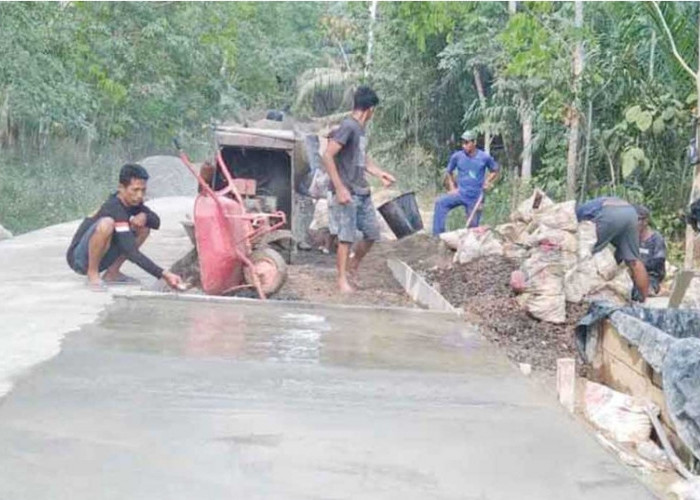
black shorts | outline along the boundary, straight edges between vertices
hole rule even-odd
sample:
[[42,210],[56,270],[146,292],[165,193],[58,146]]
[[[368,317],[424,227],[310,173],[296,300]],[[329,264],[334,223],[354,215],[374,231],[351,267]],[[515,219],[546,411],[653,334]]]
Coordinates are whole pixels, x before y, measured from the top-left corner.
[[610,242],[615,248],[615,258],[618,263],[623,261],[627,263],[640,259],[638,224],[638,219],[636,211],[631,205],[604,205],[594,220],[596,225],[597,241],[593,249],[594,254],[604,249]]
[[[71,264],[72,269],[77,273],[85,275],[87,272],[89,257],[89,242],[97,227],[99,220],[92,224],[82,236],[78,244],[73,251],[73,256]],[[113,239],[108,250],[102,258],[99,265],[99,272],[104,271],[115,262],[122,253]]]

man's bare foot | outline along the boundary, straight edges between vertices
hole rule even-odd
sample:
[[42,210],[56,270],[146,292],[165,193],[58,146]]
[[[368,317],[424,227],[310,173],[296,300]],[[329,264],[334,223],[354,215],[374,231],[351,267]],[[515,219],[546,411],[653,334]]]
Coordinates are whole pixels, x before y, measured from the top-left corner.
[[96,286],[102,284],[103,282],[99,275],[100,274],[89,274],[91,273],[87,274],[87,282],[88,286]]
[[92,281],[89,277],[86,285],[88,289],[94,292],[106,292],[108,289],[105,283],[100,279],[98,274],[96,281]]
[[350,294],[354,292],[355,290],[348,282],[347,280],[339,280],[338,283],[338,287],[341,293],[346,294]]

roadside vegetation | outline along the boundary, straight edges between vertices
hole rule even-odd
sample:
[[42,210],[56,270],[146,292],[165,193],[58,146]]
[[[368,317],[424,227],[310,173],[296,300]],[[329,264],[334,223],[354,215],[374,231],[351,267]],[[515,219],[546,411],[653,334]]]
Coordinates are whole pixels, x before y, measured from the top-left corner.
[[698,100],[694,81],[674,57],[666,26],[679,54],[693,67],[697,67],[698,4],[664,1],[657,10],[652,3],[442,2],[274,3],[61,3],[4,3],[0,5],[0,197],[0,222],[17,233],[77,217],[92,209],[113,185],[116,169],[125,161],[170,151],[170,138],[177,133],[202,148],[207,142],[211,121],[243,117],[255,110],[283,109],[300,118],[319,117],[347,110],[349,87],[363,81],[375,86],[382,101],[370,130],[372,151],[384,167],[398,174],[403,188],[416,190],[427,200],[441,190],[441,172],[463,129],[476,129],[504,170],[504,179],[490,197],[484,219],[488,224],[502,221],[530,185],[542,186],[556,200],[616,194],[651,207],[655,225],[672,239],[680,239],[684,227],[677,214],[687,205],[693,173],[686,150],[693,135],[693,110]]

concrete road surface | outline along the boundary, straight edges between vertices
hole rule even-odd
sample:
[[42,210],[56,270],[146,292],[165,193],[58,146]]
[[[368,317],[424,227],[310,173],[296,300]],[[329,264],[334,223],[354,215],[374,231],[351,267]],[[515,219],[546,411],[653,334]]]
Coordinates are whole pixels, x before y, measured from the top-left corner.
[[20,377],[0,405],[0,500],[348,499],[617,500],[654,498],[638,481],[555,403],[540,392],[461,319],[422,311],[310,306],[246,301],[198,302],[144,297],[118,299],[98,321],[66,336],[59,354]]

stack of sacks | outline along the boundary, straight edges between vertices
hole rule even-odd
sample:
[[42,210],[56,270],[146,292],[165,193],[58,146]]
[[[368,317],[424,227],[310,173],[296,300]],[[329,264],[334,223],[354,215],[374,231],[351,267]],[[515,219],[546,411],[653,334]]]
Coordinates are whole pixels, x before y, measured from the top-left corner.
[[625,265],[619,265],[615,262],[613,250],[609,247],[593,256],[592,249],[596,240],[595,224],[591,222],[577,223],[574,200],[556,204],[541,191],[536,189],[531,196],[520,204],[510,217],[510,222],[491,228],[485,227],[459,230],[441,234],[441,238],[449,248],[455,250],[454,262],[465,263],[487,255],[502,255],[522,263],[520,270],[514,273],[511,284],[516,292],[524,294],[518,299],[522,306],[536,318],[556,323],[565,322],[565,305],[567,301],[578,303],[584,300],[606,300],[621,304],[629,301],[632,283]]
[[535,318],[553,323],[564,323],[566,319],[566,300],[563,280],[565,272],[564,260],[562,256],[562,250],[555,246],[541,245],[530,257],[523,262],[519,271],[515,271],[511,281],[511,286],[521,294],[518,298],[519,304]]
[[456,251],[452,262],[461,264],[465,264],[481,257],[492,255],[503,255],[503,246],[498,236],[487,226],[482,226],[477,228],[463,229],[441,234],[440,238],[449,248]]

